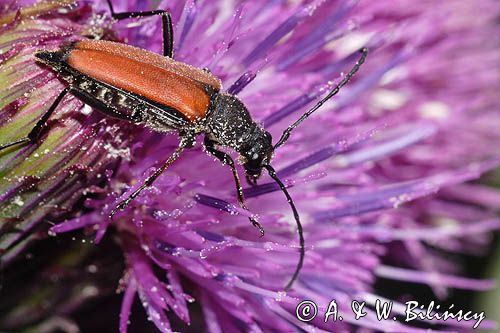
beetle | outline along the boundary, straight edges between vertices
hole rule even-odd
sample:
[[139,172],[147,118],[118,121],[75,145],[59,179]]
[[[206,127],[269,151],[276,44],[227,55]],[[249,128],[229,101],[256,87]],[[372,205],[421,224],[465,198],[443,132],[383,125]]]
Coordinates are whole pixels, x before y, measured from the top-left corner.
[[[177,132],[180,138],[179,145],[169,158],[129,196],[118,204],[110,215],[110,219],[119,210],[123,209],[146,188],[150,186],[181,154],[183,150],[194,146],[196,135],[203,134],[205,150],[231,169],[236,187],[237,199],[243,209],[248,210],[235,164],[231,156],[217,148],[221,146],[231,148],[240,155],[248,183],[255,185],[264,168],[286,197],[295,217],[300,243],[300,257],[293,275],[284,290],[289,290],[301,271],[305,254],[305,243],[299,215],[292,198],[270,163],[275,150],[285,143],[294,129],[337,93],[353,77],[367,57],[368,49],[361,47],[359,59],[346,76],[321,100],[286,129],[277,143],[273,145],[271,134],[254,121],[246,107],[236,96],[223,92],[221,81],[208,70],[196,68],[173,59],[173,32],[171,15],[166,11],[160,10],[137,12],[115,13],[111,1],[107,0],[112,18],[116,20],[157,15],[161,16],[163,33],[163,56],[149,51],[113,41],[86,39],[62,45],[57,51],[40,50],[35,53],[36,60],[50,67],[67,85],[25,138],[0,146],[0,151],[12,146],[27,143],[37,143],[44,125],[68,92],[104,115],[146,126],[161,133]],[[264,230],[255,218],[249,217],[250,221],[264,236]]]

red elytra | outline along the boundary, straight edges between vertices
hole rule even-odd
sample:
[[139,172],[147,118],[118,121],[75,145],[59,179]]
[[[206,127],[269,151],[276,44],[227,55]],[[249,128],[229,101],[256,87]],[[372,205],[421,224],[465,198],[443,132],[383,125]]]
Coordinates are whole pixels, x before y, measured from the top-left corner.
[[194,67],[151,52],[128,45],[109,41],[97,40],[83,40],[72,45],[68,52],[67,64],[78,71],[100,81],[147,98],[150,100],[177,110],[183,114],[190,122],[205,118],[210,104],[210,97],[205,89],[209,87],[216,92],[220,91],[221,83],[219,79],[210,73]]

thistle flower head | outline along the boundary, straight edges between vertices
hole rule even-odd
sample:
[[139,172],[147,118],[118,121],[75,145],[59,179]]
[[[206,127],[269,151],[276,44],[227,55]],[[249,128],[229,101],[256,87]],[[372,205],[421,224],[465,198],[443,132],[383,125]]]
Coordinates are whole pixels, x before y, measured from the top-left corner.
[[[366,320],[355,320],[349,306],[352,299],[375,303],[374,280],[380,277],[430,285],[437,296],[444,297],[449,288],[488,289],[493,282],[459,277],[458,267],[447,262],[432,249],[453,253],[476,253],[487,244],[490,232],[500,226],[494,211],[499,208],[498,191],[472,181],[498,166],[498,83],[498,43],[490,39],[500,31],[496,22],[500,9],[495,1],[448,1],[439,3],[344,1],[173,1],[162,1],[157,7],[169,11],[174,21],[175,59],[210,71],[222,81],[225,92],[238,95],[255,119],[278,140],[282,131],[339,81],[357,60],[359,47],[368,46],[371,54],[356,78],[293,133],[289,141],[275,152],[272,163],[294,198],[304,225],[306,255],[303,269],[290,292],[283,291],[298,261],[298,241],[292,213],[277,184],[264,175],[257,186],[244,188],[250,212],[238,207],[231,171],[206,154],[200,143],[188,150],[155,182],[112,220],[108,216],[117,203],[129,196],[171,155],[178,143],[178,137],[152,131],[144,127],[105,117],[71,96],[65,98],[44,130],[40,142],[0,151],[0,249],[7,264],[39,235],[34,230],[46,230],[51,221],[50,235],[80,229],[95,233],[96,242],[110,236],[119,243],[126,261],[119,332],[126,332],[133,300],[138,295],[151,321],[163,332],[172,332],[170,312],[189,325],[189,303],[200,304],[207,332],[333,331],[352,330],[351,324],[373,330],[416,332],[420,330],[395,321],[379,322],[370,310]],[[160,53],[162,47],[161,20],[157,18],[112,22],[106,2],[80,1],[62,10],[55,5],[4,5],[0,13],[1,111],[0,144],[17,140],[29,131],[65,86],[50,69],[33,61],[34,51],[56,49],[64,42],[92,37],[117,40]],[[333,323],[318,318],[306,324],[295,319],[295,306],[303,299],[314,299],[323,313],[332,298],[337,300],[345,321]],[[153,9],[141,1],[113,1],[115,12]],[[267,233],[262,239],[247,218],[256,215]],[[469,329],[470,323],[446,323]]]

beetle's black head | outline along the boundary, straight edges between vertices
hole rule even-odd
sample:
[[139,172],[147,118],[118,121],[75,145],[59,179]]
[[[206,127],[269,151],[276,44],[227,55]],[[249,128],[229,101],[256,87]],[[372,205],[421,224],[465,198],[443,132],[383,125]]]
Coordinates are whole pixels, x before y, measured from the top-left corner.
[[261,174],[263,166],[270,163],[274,151],[272,143],[272,137],[268,132],[258,127],[253,138],[249,141],[250,145],[242,149],[241,153],[245,160],[244,166],[247,176],[248,181],[254,184]]

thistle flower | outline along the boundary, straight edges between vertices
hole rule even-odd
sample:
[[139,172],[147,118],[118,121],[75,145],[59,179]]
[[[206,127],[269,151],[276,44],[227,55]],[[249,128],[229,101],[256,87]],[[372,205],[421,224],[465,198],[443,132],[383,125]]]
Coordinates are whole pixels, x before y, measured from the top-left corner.
[[[335,84],[356,59],[358,47],[367,46],[371,54],[358,76],[319,112],[301,126],[275,155],[273,162],[295,200],[303,220],[306,240],[306,257],[303,270],[290,293],[282,291],[298,260],[297,234],[289,208],[275,184],[263,177],[258,186],[245,188],[251,213],[237,208],[231,173],[203,152],[199,144],[186,153],[146,191],[112,221],[107,217],[118,201],[132,193],[173,150],[179,139],[103,117],[72,97],[66,98],[48,125],[39,144],[14,147],[0,154],[0,246],[3,264],[9,266],[47,227],[52,235],[79,229],[95,234],[96,243],[113,237],[124,252],[126,269],[122,280],[123,300],[120,316],[120,332],[126,332],[133,300],[138,295],[150,319],[161,332],[172,332],[170,312],[189,325],[188,303],[200,304],[207,332],[233,332],[350,331],[354,325],[367,329],[403,332],[421,331],[396,321],[378,322],[371,310],[365,320],[354,320],[349,302],[354,299],[373,304],[377,296],[372,285],[380,277],[429,285],[438,297],[445,297],[449,288],[484,290],[493,287],[493,281],[461,277],[459,268],[437,253],[479,254],[500,222],[495,213],[499,208],[500,192],[472,181],[499,165],[498,140],[498,42],[490,39],[500,31],[496,22],[500,9],[494,1],[399,2],[337,1],[162,1],[157,7],[171,11],[175,27],[175,59],[201,68],[206,67],[221,79],[227,91],[240,97],[255,118],[276,137],[315,100]],[[105,2],[77,1],[75,5],[61,10],[56,3],[2,5],[0,15],[1,143],[17,140],[29,131],[63,86],[54,73],[33,61],[35,50],[57,48],[62,42],[92,36],[123,41],[158,52],[161,48],[160,19],[142,19],[139,27],[129,22],[112,22]],[[303,299],[315,299],[323,312],[332,298],[337,300],[345,321],[327,324],[319,317],[307,324],[295,319],[295,306]],[[152,9],[140,1],[113,1],[116,12]],[[267,233],[263,239],[247,221],[249,215],[257,214]],[[470,329],[471,323],[445,323],[458,329]],[[491,327],[495,324],[484,320],[481,327]]]

